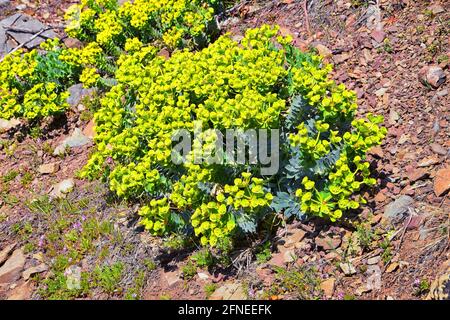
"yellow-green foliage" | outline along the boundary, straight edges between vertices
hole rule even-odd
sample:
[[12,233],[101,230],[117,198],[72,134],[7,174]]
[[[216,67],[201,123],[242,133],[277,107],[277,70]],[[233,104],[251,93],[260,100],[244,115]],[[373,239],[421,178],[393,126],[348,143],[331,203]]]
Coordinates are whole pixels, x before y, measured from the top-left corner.
[[[344,210],[357,208],[364,200],[359,196],[353,197],[364,185],[374,185],[367,164],[363,159],[368,148],[380,143],[386,132],[378,126],[383,119],[369,115],[367,120],[353,120],[357,109],[355,93],[329,79],[330,65],[324,65],[320,57],[302,53],[290,46],[290,38],[277,37],[278,29],[267,26],[249,30],[240,44],[226,35],[199,52],[177,51],[169,59],[159,56],[155,47],[143,44],[138,38],[128,39],[125,46],[129,54],[119,56],[116,77],[118,83],[102,100],[102,107],[95,115],[97,152],[92,156],[83,172],[83,176],[93,178],[103,173],[109,178],[111,189],[121,196],[129,198],[139,198],[150,203],[140,210],[143,225],[155,235],[169,234],[180,226],[191,226],[202,245],[216,246],[222,240],[232,237],[238,230],[240,216],[256,219],[268,211],[280,187],[261,177],[256,166],[249,170],[232,165],[196,164],[193,159],[209,153],[215,144],[217,137],[211,129],[242,128],[283,128],[294,96],[301,96],[315,113],[314,126],[310,127],[306,120],[300,122],[287,135],[292,147],[301,150],[301,165],[310,167],[337,149],[341,150],[339,160],[331,164],[325,174],[318,171],[303,177],[302,184],[296,189],[285,189],[297,199],[303,213],[326,217],[334,221],[342,216]],[[176,165],[171,162],[172,136],[177,129],[185,129],[192,133],[196,130],[196,121],[203,121],[203,133],[193,144],[193,150],[184,164]],[[270,179],[284,181],[283,172]],[[290,150],[284,157],[293,157]]]
[[161,40],[167,46],[171,48],[180,47],[185,42],[193,41],[197,37],[207,37],[207,27],[213,21],[215,0],[204,1],[200,0],[141,0],[127,1],[119,6],[118,0],[82,0],[80,4],[71,6],[66,13],[66,18],[69,22],[66,31],[69,35],[84,41],[95,41],[106,48],[114,51],[118,48],[122,48],[127,38],[135,37],[146,43]]

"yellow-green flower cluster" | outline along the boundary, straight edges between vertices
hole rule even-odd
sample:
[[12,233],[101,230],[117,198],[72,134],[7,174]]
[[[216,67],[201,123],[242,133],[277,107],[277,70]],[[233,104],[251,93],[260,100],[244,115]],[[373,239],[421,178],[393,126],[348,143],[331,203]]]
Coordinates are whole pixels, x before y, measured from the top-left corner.
[[30,119],[40,118],[52,114],[60,113],[70,107],[66,100],[69,96],[69,92],[64,92],[59,94],[56,90],[58,85],[50,81],[49,83],[41,83],[37,84],[32,88],[26,92],[23,101],[21,112],[25,118]]
[[[23,117],[31,120],[47,116],[53,114],[64,112],[69,106],[66,101],[68,94],[57,84],[51,80],[43,78],[38,72],[39,58],[38,52],[34,50],[27,52],[20,50],[7,55],[0,64],[0,118],[9,119],[13,117]],[[55,46],[56,42],[52,41],[47,44],[49,46]]]
[[330,152],[330,147],[331,143],[339,142],[339,137],[332,135],[330,141],[326,139],[321,139],[322,134],[329,131],[329,124],[323,122],[319,120],[315,124],[317,132],[316,136],[310,137],[308,134],[308,130],[305,123],[301,123],[297,128],[299,133],[289,135],[290,144],[295,147],[300,147],[303,153],[310,155],[314,160],[318,160],[326,155]]
[[322,62],[320,56],[312,56],[313,63],[307,62],[302,62],[302,67],[293,71],[293,79],[295,90],[300,93],[308,102],[312,106],[316,108],[322,113],[322,117],[324,121],[335,121],[341,119],[349,119],[353,117],[357,109],[356,98],[355,92],[347,90],[343,84],[337,85],[334,81],[329,78],[329,73],[332,69],[332,65],[329,64],[324,67],[321,67]]
[[207,37],[207,28],[214,16],[214,9],[212,5],[217,1],[213,0],[141,0],[127,1],[120,5],[117,0],[83,0],[80,4],[71,6],[66,13],[67,26],[66,31],[69,35],[84,41],[96,41],[101,45],[109,49],[113,47],[123,48],[126,38],[136,37],[145,43],[161,40],[170,48],[176,48],[182,46],[182,40],[191,41],[202,35]]
[[224,194],[219,194],[217,198],[219,202],[225,202],[228,206],[233,206],[235,210],[242,209],[252,212],[259,208],[269,206],[273,198],[272,193],[264,191],[264,180],[256,177],[251,177],[251,173],[244,172],[242,174],[242,178],[236,178],[233,185],[226,184],[224,187]]
[[150,201],[149,205],[141,208],[138,213],[142,218],[140,224],[144,226],[146,230],[149,230],[152,234],[157,235],[161,235],[166,234],[169,228],[170,214],[170,204],[166,198],[163,198],[159,200],[154,199]]
[[228,213],[227,207],[224,203],[214,202],[208,202],[210,203],[205,203],[195,210],[191,218],[191,223],[194,228],[194,232],[197,237],[200,237],[200,241],[203,246],[209,245],[212,246],[216,246],[219,240],[224,238],[229,237],[236,227],[236,223],[232,214]]
[[303,188],[297,189],[296,196],[299,200],[303,212],[323,217],[329,217],[331,221],[335,221],[341,217],[343,211],[351,209],[358,209],[361,203],[363,204],[367,201],[361,196],[351,197],[360,191],[363,185],[372,186],[376,185],[376,180],[371,177],[370,166],[368,162],[362,160],[368,150],[374,146],[380,144],[387,132],[386,128],[381,128],[377,125],[383,121],[382,117],[378,117],[368,114],[367,116],[368,120],[360,119],[352,121],[354,132],[346,132],[342,139],[332,132],[332,140],[339,142],[342,140],[344,144],[343,152],[335,164],[334,170],[327,175],[326,179],[327,183],[325,187],[318,190],[315,182],[306,177],[302,180]]

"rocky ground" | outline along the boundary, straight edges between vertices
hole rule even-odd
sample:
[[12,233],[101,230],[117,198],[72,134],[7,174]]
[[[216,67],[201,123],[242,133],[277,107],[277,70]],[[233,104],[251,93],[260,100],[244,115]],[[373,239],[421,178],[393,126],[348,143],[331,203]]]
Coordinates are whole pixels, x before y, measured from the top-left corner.
[[[241,1],[229,11],[229,16],[221,21],[222,28],[239,37],[246,28],[266,23],[280,24],[284,33],[292,34],[300,48],[317,50],[335,65],[334,78],[357,92],[361,114],[372,112],[384,115],[389,134],[382,146],[371,151],[370,159],[379,181],[379,188],[366,193],[370,203],[357,215],[335,224],[313,219],[305,223],[281,224],[269,242],[255,240],[253,247],[236,250],[227,262],[210,265],[202,251],[176,238],[165,241],[151,237],[137,226],[136,206],[118,200],[109,193],[104,183],[80,180],[76,177],[92,150],[92,115],[87,97],[96,95],[77,86],[72,88],[71,110],[66,117],[50,120],[31,130],[21,123],[0,121],[0,241],[0,299],[314,299],[449,299],[450,262],[449,258],[450,170],[449,34],[450,6],[448,2],[430,1],[306,1],[274,1]],[[18,13],[29,15],[47,25],[61,26],[63,9],[70,5],[70,1],[0,1],[0,20]],[[12,47],[19,45],[21,40],[10,33],[6,36]]]

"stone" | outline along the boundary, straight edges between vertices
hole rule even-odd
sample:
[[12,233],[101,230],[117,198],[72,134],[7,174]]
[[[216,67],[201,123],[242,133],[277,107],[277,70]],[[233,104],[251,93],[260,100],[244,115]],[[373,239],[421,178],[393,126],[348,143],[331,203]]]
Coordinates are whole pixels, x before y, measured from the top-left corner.
[[336,64],[340,64],[344,62],[350,58],[351,57],[349,53],[341,53],[341,54],[333,56],[333,59]]
[[234,283],[230,283],[224,285],[219,288],[210,296],[209,300],[246,300],[247,297],[246,297],[241,285]]
[[440,145],[436,143],[432,143],[431,146],[432,151],[437,154],[445,156],[448,154],[448,150],[443,147]]
[[[5,19],[0,21],[0,25],[1,29],[15,29],[13,30],[6,30],[6,33],[10,36],[20,45],[24,44],[24,48],[30,49],[34,48],[38,46],[47,39],[53,39],[58,37],[54,31],[44,24],[30,16],[18,13]],[[38,36],[31,40],[31,38],[42,30],[46,30]]]
[[31,281],[27,281],[16,287],[9,293],[7,300],[29,300],[31,297],[33,289],[33,285],[32,285]]
[[48,266],[46,264],[42,263],[37,266],[29,268],[22,273],[22,276],[26,282],[31,276],[35,274],[44,272],[48,270]]
[[71,38],[69,37],[64,40],[64,44],[69,48],[76,48],[81,49],[83,45],[81,41],[75,38]]
[[434,65],[430,65],[432,66],[426,66],[422,68],[419,72],[418,77],[420,82],[425,85],[429,85],[435,89],[439,88],[446,80],[446,76],[443,70],[443,69],[438,66]]
[[382,30],[373,30],[371,33],[372,38],[377,42],[380,43],[385,39],[386,35],[386,33]]
[[438,164],[439,162],[440,164],[440,159],[436,156],[432,155],[434,156],[428,157],[422,160],[418,163],[418,167],[426,167]]
[[369,150],[369,154],[370,154],[377,157],[381,159],[384,158],[384,154],[382,148],[379,146],[375,146],[377,147],[373,147]]
[[50,195],[51,198],[64,198],[66,194],[67,194],[73,191],[74,185],[74,180],[72,179],[66,179],[55,185],[52,188]]
[[348,276],[356,274],[356,270],[352,263],[348,262],[344,262],[346,263],[340,263],[339,265],[344,274]]
[[209,278],[210,278],[208,274],[204,272],[199,272],[197,273],[200,280],[209,280]]
[[56,156],[64,154],[66,148],[71,148],[84,146],[85,145],[91,143],[92,139],[91,139],[83,134],[83,133],[79,128],[75,128],[71,136],[63,140],[63,142],[55,148],[53,155]]
[[167,272],[163,272],[163,276],[167,283],[170,288],[174,287],[179,283],[182,281],[177,271],[169,271]]
[[434,179],[434,189],[435,195],[439,197],[444,195],[446,192],[450,190],[450,166],[447,167],[442,169],[438,171],[437,172]]
[[339,236],[335,236],[329,237],[331,236],[327,236],[325,237],[317,237],[315,240],[315,242],[317,246],[322,248],[327,251],[336,249],[340,246],[342,241],[340,237]]
[[49,163],[47,164],[43,164],[39,166],[38,171],[39,173],[44,175],[47,174],[51,174],[56,173],[59,169],[59,163]]
[[10,254],[14,249],[16,245],[16,243],[12,243],[3,248],[0,252],[0,266],[7,260],[10,255]]
[[332,51],[324,45],[322,44],[317,44],[315,47],[320,55],[325,58],[328,58],[332,56]]
[[397,270],[399,266],[400,265],[396,262],[394,262],[390,264],[386,269],[387,274],[388,273],[391,273]]
[[10,4],[10,0],[0,0],[0,8],[8,7]]
[[377,97],[381,97],[385,95],[388,89],[388,88],[383,87],[379,89],[374,92]]
[[84,135],[90,139],[93,139],[95,135],[95,129],[94,131],[95,123],[93,118],[86,126],[83,130],[83,135]]
[[367,285],[363,285],[359,286],[355,291],[355,293],[357,296],[361,296],[364,293],[370,292],[371,291],[371,287],[370,289]]
[[385,209],[384,214],[385,217],[394,220],[398,218],[401,218],[403,214],[407,212],[409,207],[414,203],[414,199],[412,197],[405,195],[403,195],[399,197],[394,201],[388,204]]
[[367,264],[370,265],[375,265],[379,263],[381,259],[380,256],[376,256],[371,258],[370,257],[367,261]]
[[9,130],[14,129],[20,125],[21,123],[21,121],[17,119],[9,119],[11,120],[1,119],[0,117],[0,132],[4,132]]
[[279,253],[272,255],[272,257],[268,262],[268,264],[272,266],[283,267],[284,265],[284,257],[283,253]]
[[90,89],[83,88],[83,84],[76,84],[68,88],[69,96],[66,101],[73,109],[78,107],[78,106],[82,101],[84,99],[87,97],[92,97],[96,90],[95,88],[88,88]]
[[386,196],[383,192],[379,191],[381,192],[378,192],[374,199],[377,203],[381,203],[385,201],[386,201],[387,197]]
[[284,245],[285,247],[289,247],[294,245],[302,241],[304,238],[306,234],[306,233],[304,230],[300,229],[296,229],[288,232],[288,233],[286,241]]
[[325,297],[330,298],[333,296],[335,288],[335,284],[336,280],[335,278],[330,278],[323,281],[322,282],[320,286],[324,293]]
[[394,110],[391,110],[389,114],[388,124],[389,123],[391,125],[395,125],[396,123],[400,118],[399,114]]
[[11,256],[3,265],[0,269],[0,284],[9,284],[19,279],[25,263],[25,257],[22,249],[18,249],[13,252]]
[[407,176],[411,182],[416,182],[414,181],[420,180],[428,176],[429,174],[429,172],[422,168],[417,168],[407,172]]

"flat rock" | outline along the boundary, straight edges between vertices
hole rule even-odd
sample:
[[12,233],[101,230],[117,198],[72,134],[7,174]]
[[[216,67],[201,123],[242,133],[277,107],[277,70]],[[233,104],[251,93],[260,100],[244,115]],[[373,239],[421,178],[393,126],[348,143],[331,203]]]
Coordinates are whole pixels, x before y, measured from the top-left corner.
[[10,0],[0,0],[0,8],[2,8],[6,7],[10,5]]
[[370,265],[375,265],[379,263],[381,259],[381,257],[380,256],[377,256],[370,258],[367,260],[367,264]]
[[64,153],[67,147],[68,148],[80,147],[90,143],[92,140],[88,137],[84,135],[82,131],[78,128],[74,128],[76,129],[73,131],[72,135],[67,138],[59,145],[55,148],[53,155],[56,156],[64,154]]
[[25,279],[23,280],[28,280],[31,276],[35,274],[44,272],[48,270],[48,266],[46,264],[42,263],[37,266],[29,268],[23,272],[22,277]]
[[315,47],[320,55],[324,57],[325,58],[331,57],[332,55],[332,51],[324,45],[322,44],[317,44]]
[[[1,21],[0,22],[0,33],[2,32],[13,38],[16,42],[20,45],[24,44],[24,48],[31,49],[38,46],[47,39],[53,39],[58,37],[56,33],[47,26],[39,21],[30,16],[21,13],[17,13]],[[31,39],[34,35],[38,33],[43,30],[46,30],[32,40]]]
[[83,130],[83,134],[90,139],[93,139],[95,135],[95,129],[94,131],[95,123],[93,118],[86,126]]
[[283,262],[286,264],[294,262],[296,259],[295,251],[290,249],[287,250],[286,250],[282,253],[283,255]]
[[182,281],[177,271],[169,271],[167,272],[163,272],[163,277],[166,281],[169,287],[173,287],[175,286]]
[[437,197],[438,196],[443,196],[446,192],[450,190],[450,167],[445,167],[447,168],[442,169],[437,172],[435,177],[434,180],[434,191]]
[[330,298],[333,296],[335,288],[335,284],[336,280],[335,278],[330,278],[323,281],[322,282],[320,286],[324,293],[325,297]]
[[236,283],[229,283],[231,284],[226,284],[219,288],[210,296],[209,300],[243,300],[247,299],[241,285]]
[[61,198],[66,197],[64,196],[72,191],[73,191],[74,185],[74,180],[72,179],[66,179],[57,184],[54,185],[50,193],[50,197],[53,198]]
[[1,119],[0,117],[0,132],[7,131],[15,128],[21,124],[21,121],[17,119],[9,119],[11,120]]
[[443,70],[443,69],[438,66],[434,65],[430,65],[432,66],[426,66],[422,68],[419,72],[418,77],[420,82],[425,85],[429,85],[434,88],[436,89],[440,87],[446,80],[446,76]]
[[286,237],[286,241],[284,245],[286,247],[295,246],[295,245],[303,240],[307,232],[301,229],[296,229],[294,230],[290,230],[287,235]]
[[91,97],[95,92],[96,90],[95,88],[91,88],[87,89],[83,87],[83,84],[76,84],[68,88],[69,96],[67,99],[67,103],[74,109],[76,109],[83,100],[83,99],[87,97]]
[[32,285],[31,281],[27,281],[14,288],[9,294],[7,300],[29,300],[31,297],[33,289],[33,285]]
[[16,245],[16,243],[15,243],[8,245],[1,250],[0,253],[0,266],[6,261],[10,254],[14,249]]
[[414,203],[414,199],[409,196],[405,195],[402,195],[394,201],[388,204],[385,209],[384,214],[385,217],[390,219],[394,219],[400,218],[403,214],[407,212],[409,207]]
[[441,5],[437,4],[433,4],[429,6],[426,8],[432,12],[432,13],[436,15],[437,14],[445,12],[445,10]]
[[443,147],[439,144],[435,143],[432,143],[431,146],[432,151],[437,154],[445,156],[448,154],[448,150]]
[[57,163],[50,163],[46,164],[43,164],[39,166],[38,171],[39,173],[44,175],[45,174],[52,174],[58,171],[59,169],[59,164]]
[[356,270],[352,263],[348,262],[344,262],[346,263],[340,263],[339,265],[343,273],[348,276],[355,274],[356,274]]
[[19,279],[25,263],[25,257],[22,249],[18,249],[13,252],[11,256],[3,265],[0,269],[0,284],[9,284]]
[[328,236],[324,237],[317,237],[315,240],[315,242],[317,246],[322,248],[327,251],[336,249],[340,246],[342,241],[340,237],[338,236]]

